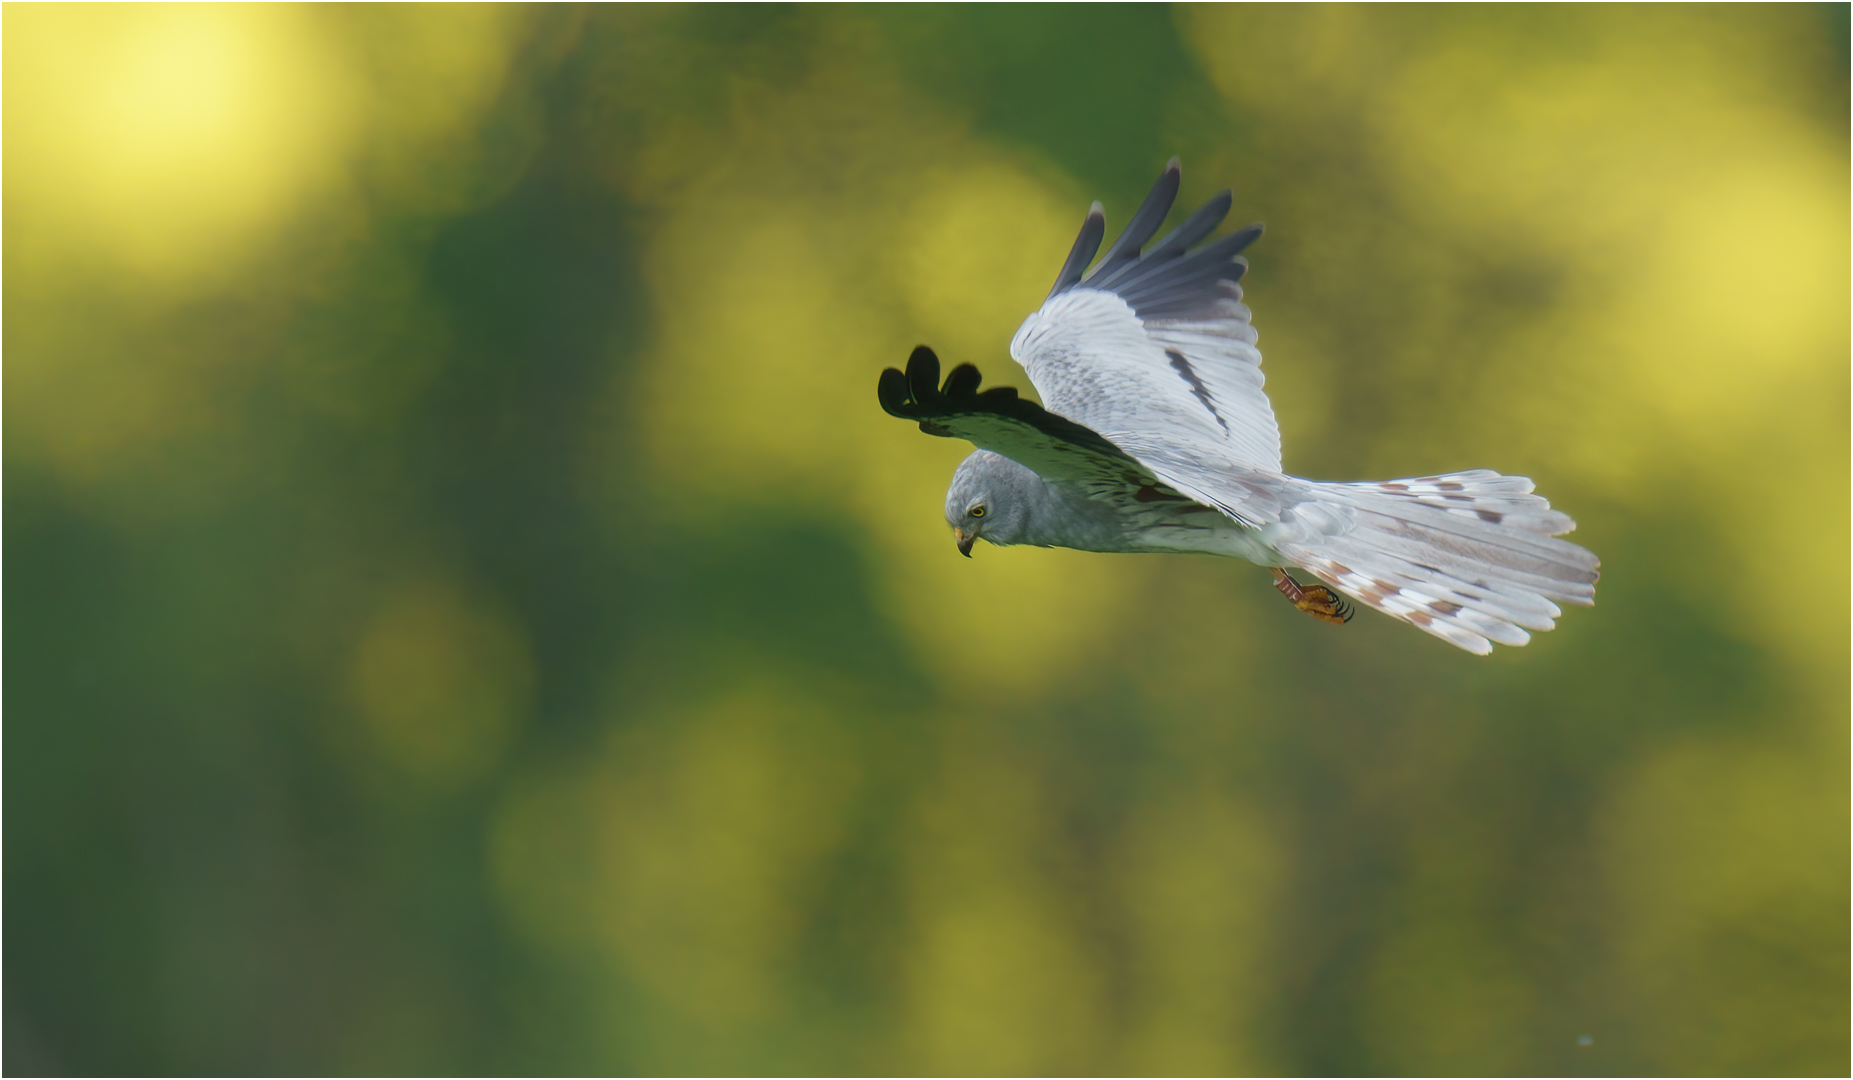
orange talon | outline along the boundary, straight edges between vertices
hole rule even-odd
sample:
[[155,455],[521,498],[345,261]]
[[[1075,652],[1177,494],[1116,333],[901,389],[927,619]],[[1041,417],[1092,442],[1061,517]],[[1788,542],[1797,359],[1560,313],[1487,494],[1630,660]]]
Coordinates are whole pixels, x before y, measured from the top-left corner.
[[1298,583],[1283,568],[1275,567],[1273,571],[1275,587],[1298,609],[1324,621],[1340,626],[1352,618],[1355,609],[1334,591],[1323,585]]

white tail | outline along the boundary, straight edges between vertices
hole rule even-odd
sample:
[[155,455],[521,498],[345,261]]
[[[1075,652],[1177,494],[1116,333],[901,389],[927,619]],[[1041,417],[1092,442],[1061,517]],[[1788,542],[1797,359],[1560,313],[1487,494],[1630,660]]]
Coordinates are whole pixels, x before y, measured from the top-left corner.
[[1526,630],[1550,630],[1562,612],[1553,601],[1592,605],[1599,563],[1591,551],[1554,536],[1575,529],[1573,520],[1533,493],[1530,479],[1477,470],[1456,474],[1371,483],[1309,483],[1314,497],[1283,514],[1275,547],[1285,557],[1356,600],[1477,654],[1489,654],[1493,642],[1519,647],[1531,639]]

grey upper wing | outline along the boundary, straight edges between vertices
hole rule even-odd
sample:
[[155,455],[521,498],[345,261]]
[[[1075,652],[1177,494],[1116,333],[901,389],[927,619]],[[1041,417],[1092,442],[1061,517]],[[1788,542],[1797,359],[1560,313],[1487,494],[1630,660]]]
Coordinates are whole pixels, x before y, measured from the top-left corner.
[[920,430],[940,437],[963,437],[982,449],[995,451],[1031,469],[1045,480],[1081,483],[1102,493],[1144,488],[1169,492],[1148,468],[1093,430],[1021,398],[1013,387],[998,387],[980,392],[981,374],[972,364],[960,365],[939,385],[940,363],[931,349],[923,345],[912,351],[905,373],[892,367],[883,371],[877,388],[881,405],[891,415],[919,422]]
[[1261,359],[1238,282],[1248,264],[1238,253],[1262,232],[1257,224],[1190,251],[1222,222],[1232,202],[1227,191],[1211,200],[1165,237],[1146,247],[1176,198],[1181,170],[1174,158],[1126,229],[1090,274],[1082,274],[1104,235],[1104,218],[1097,203],[1092,209],[1046,303],[1017,331],[1011,353],[1026,369],[1048,409],[1096,431],[1179,490],[1251,524],[1274,520],[1281,501],[1279,431],[1262,386]]

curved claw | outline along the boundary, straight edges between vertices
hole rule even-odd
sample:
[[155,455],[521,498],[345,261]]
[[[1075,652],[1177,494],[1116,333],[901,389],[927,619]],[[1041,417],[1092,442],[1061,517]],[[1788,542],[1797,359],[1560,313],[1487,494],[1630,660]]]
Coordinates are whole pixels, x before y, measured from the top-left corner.
[[1323,621],[1339,626],[1350,621],[1356,610],[1335,591],[1321,584],[1303,584],[1293,579],[1284,568],[1273,568],[1275,587],[1298,609]]

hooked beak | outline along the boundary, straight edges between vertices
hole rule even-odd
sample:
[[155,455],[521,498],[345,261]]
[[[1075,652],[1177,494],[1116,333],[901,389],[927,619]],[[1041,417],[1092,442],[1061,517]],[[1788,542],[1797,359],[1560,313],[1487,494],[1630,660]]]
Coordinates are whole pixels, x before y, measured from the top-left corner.
[[967,532],[964,528],[955,527],[955,535],[960,553],[970,559],[972,546],[977,538],[977,531]]

